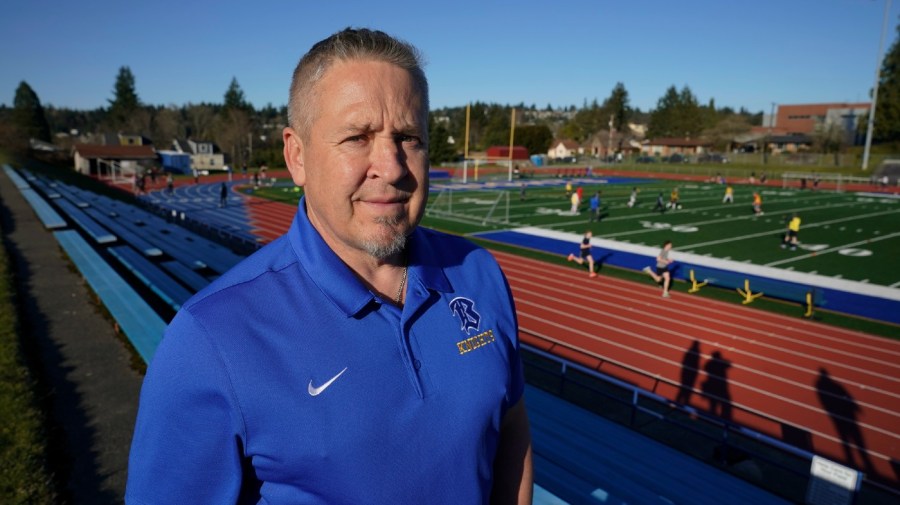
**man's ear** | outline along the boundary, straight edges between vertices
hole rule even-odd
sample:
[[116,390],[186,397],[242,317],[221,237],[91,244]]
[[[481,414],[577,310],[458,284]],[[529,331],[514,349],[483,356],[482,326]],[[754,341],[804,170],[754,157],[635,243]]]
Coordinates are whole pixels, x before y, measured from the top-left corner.
[[283,153],[286,164],[294,182],[298,186],[304,186],[306,177],[303,159],[303,151],[304,147],[301,138],[298,133],[290,127],[283,128],[283,142],[284,144]]

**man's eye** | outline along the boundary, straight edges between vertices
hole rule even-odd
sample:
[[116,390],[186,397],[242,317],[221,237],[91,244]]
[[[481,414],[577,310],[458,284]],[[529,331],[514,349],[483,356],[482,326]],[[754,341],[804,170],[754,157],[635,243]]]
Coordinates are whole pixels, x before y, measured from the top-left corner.
[[411,135],[398,135],[397,140],[402,143],[418,145],[421,143],[421,139],[419,137]]
[[344,142],[349,143],[359,143],[364,142],[368,139],[365,135],[359,134],[361,135],[357,135],[351,136],[345,139]]

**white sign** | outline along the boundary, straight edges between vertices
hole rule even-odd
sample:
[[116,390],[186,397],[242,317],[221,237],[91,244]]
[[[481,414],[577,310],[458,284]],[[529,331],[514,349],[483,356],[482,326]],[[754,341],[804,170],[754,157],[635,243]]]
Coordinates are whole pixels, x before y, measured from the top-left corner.
[[853,469],[818,456],[813,456],[810,471],[811,477],[807,491],[806,503],[810,505],[850,505],[858,488],[860,473]]

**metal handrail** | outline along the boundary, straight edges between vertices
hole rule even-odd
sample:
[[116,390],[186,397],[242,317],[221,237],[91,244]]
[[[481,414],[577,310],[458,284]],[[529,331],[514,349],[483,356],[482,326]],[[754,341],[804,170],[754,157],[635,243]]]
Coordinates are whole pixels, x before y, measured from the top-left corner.
[[[730,446],[735,447],[730,441],[730,434],[739,435],[760,443],[799,459],[811,462],[815,454],[791,445],[758,431],[713,416],[687,405],[682,405],[662,396],[593,369],[570,361],[553,353],[522,342],[522,350],[560,365],[556,374],[562,381],[575,383],[616,402],[630,405],[629,427],[634,427],[637,412],[647,414],[659,420],[689,431],[719,444],[727,452]],[[667,416],[640,404],[642,398],[692,416],[710,425],[721,427],[721,437],[716,437],[705,431],[671,419]],[[630,402],[577,381],[566,375],[570,369],[623,390],[630,392]],[[809,473],[800,471],[757,451],[741,446],[740,450],[754,458],[787,471],[801,478],[810,479]],[[644,371],[613,360],[605,359],[609,363],[657,382],[661,382],[680,387],[676,382],[650,374]],[[863,478],[863,483],[900,498],[900,491],[879,482]],[[772,422],[780,422],[757,412],[748,412],[754,415]],[[525,367],[542,368],[537,365],[525,362]],[[543,372],[554,373],[552,370],[542,369]],[[531,333],[520,328],[521,333]],[[557,345],[566,346],[557,342]]]

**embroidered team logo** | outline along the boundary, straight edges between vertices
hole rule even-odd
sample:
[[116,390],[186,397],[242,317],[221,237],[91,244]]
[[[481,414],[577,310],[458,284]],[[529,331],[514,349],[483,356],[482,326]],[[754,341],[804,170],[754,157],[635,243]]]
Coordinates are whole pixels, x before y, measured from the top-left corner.
[[453,314],[460,320],[461,330],[467,334],[472,330],[478,331],[481,318],[479,313],[474,308],[474,302],[468,298],[462,297],[457,297],[450,301],[449,306]]

